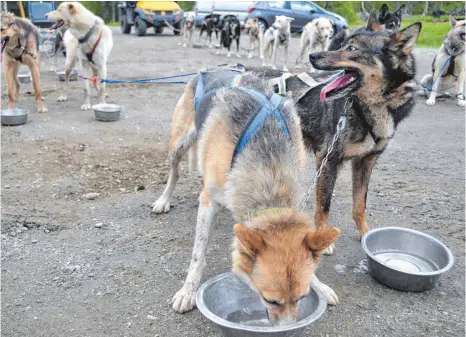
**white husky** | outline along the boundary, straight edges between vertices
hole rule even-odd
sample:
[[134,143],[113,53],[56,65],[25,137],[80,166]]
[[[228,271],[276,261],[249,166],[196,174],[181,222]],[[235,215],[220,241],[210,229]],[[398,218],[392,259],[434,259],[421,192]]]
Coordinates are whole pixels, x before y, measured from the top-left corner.
[[[330,37],[333,31],[333,24],[330,19],[324,18],[318,18],[306,24],[303,29],[301,37],[300,46],[300,55],[297,61],[297,65],[303,65],[303,58],[306,52],[312,53],[313,52],[320,52],[327,51],[330,43]],[[310,71],[313,70],[311,65]]]
[[264,59],[263,66],[271,65],[273,69],[276,69],[276,57],[277,51],[279,46],[283,46],[285,55],[285,63],[283,67],[283,71],[288,71],[287,65],[288,55],[288,47],[290,39],[290,24],[294,19],[289,17],[283,16],[276,16],[276,19],[272,26],[267,29],[264,34],[263,39],[263,51]]

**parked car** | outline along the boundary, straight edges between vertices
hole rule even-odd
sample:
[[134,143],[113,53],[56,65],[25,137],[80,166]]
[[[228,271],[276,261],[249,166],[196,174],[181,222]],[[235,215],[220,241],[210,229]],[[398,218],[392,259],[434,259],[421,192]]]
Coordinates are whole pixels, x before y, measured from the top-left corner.
[[259,19],[259,23],[263,26],[264,30],[271,26],[275,20],[275,16],[280,15],[285,15],[295,19],[291,23],[291,32],[298,32],[309,22],[317,18],[323,17],[331,19],[334,23],[334,34],[343,29],[349,28],[347,20],[340,15],[327,11],[311,1],[257,1],[249,9],[249,13],[248,17]]
[[255,4],[253,1],[239,1],[235,2],[229,1],[197,1],[193,9],[196,12],[195,23],[196,26],[200,26],[203,20],[213,12],[222,16],[220,20],[222,24],[222,19],[224,16],[231,15],[237,16],[243,26],[248,15],[248,9]]
[[175,28],[174,33],[175,35],[179,35],[179,31],[184,14],[182,10],[176,2],[172,1],[126,1],[122,2],[119,2],[118,6],[120,9],[120,25],[122,33],[127,34],[131,34],[131,28],[134,24],[137,36],[146,36],[147,28],[154,27],[155,33],[160,34],[163,32],[164,26],[170,25]]

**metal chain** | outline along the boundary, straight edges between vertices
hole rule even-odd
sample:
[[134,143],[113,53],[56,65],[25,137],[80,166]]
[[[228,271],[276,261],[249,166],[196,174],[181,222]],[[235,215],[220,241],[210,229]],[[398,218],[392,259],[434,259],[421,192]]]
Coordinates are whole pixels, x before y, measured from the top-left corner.
[[334,135],[331,143],[329,147],[326,155],[322,161],[320,166],[315,175],[311,185],[308,190],[301,204],[300,210],[302,211],[305,207],[310,198],[312,192],[327,162],[342,131],[346,127],[347,113],[351,109],[353,101],[353,96],[351,96],[346,100],[344,108],[345,110],[344,112],[338,121],[336,131]]

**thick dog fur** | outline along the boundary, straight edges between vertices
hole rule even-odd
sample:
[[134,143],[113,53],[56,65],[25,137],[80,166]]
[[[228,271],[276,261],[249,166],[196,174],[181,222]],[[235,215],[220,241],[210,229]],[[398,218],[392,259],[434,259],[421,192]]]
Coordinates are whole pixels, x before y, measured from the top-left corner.
[[239,46],[241,33],[241,26],[240,22],[237,17],[232,16],[224,17],[223,25],[221,30],[220,47],[216,53],[217,55],[221,54],[223,48],[227,48],[227,57],[231,57],[230,49],[233,41],[236,41],[236,47],[237,51],[236,56],[241,57]]
[[[426,103],[428,105],[434,105],[438,94],[437,91],[446,92],[455,88],[458,95],[462,95],[462,97],[458,96],[457,104],[462,107],[466,106],[465,95],[466,95],[465,84],[466,79],[465,76],[465,20],[458,21],[454,18],[450,16],[450,21],[451,29],[448,33],[439,51],[434,59],[432,67],[432,74],[425,75],[420,82],[426,87],[433,88]],[[454,58],[454,62],[446,66],[441,75],[440,72],[447,61],[452,55]],[[427,90],[424,90],[424,91],[427,96]],[[434,84],[434,79],[436,79]]]
[[180,35],[180,38],[179,45],[183,45],[183,47],[187,47],[188,45],[192,47],[193,46],[192,42],[192,38],[195,27],[194,22],[195,17],[195,13],[193,12],[186,12],[184,16],[182,27],[182,31]]
[[245,29],[247,30],[249,38],[249,45],[248,58],[252,58],[254,49],[257,49],[260,59],[264,59],[262,46],[263,40],[263,31],[261,27],[258,23],[258,18],[249,18],[245,24]]
[[[64,27],[68,28],[68,32],[77,40],[84,38],[90,32],[92,33],[87,40],[79,44],[77,51],[81,67],[82,75],[87,78],[91,78],[96,77],[100,79],[107,78],[107,59],[113,47],[113,41],[111,29],[106,26],[101,18],[96,16],[82,5],[78,2],[62,2],[56,11],[46,13],[46,17],[51,20],[57,22],[56,28]],[[67,56],[65,67],[66,76],[65,93],[58,98],[58,101],[65,101],[67,97],[68,82],[75,62],[75,58]],[[82,111],[91,109],[90,90],[90,80],[85,80],[85,94],[84,103],[81,107]],[[95,86],[98,92],[99,103],[105,103],[105,83],[100,83],[96,82]],[[95,49],[92,55],[92,63],[85,55],[93,50]]]
[[365,31],[378,31],[385,30],[388,32],[393,32],[399,30],[401,26],[402,12],[405,6],[404,4],[397,9],[394,13],[389,12],[389,7],[383,3],[378,14],[375,9],[371,11],[366,27],[361,27],[351,31],[350,34],[347,30],[343,30],[336,34],[332,40],[328,48],[329,51],[339,50],[342,46],[345,40],[348,36],[353,34],[358,33]]
[[[309,23],[304,26],[301,37],[300,44],[300,55],[296,62],[297,66],[303,66],[302,62],[305,54],[311,52],[318,52],[327,51],[330,43],[330,37],[333,31],[333,24],[331,20],[326,18],[318,18]],[[312,66],[309,71],[313,71]]]
[[276,69],[276,56],[278,49],[278,47],[283,46],[284,48],[285,59],[285,63],[283,67],[283,71],[288,71],[287,65],[288,57],[288,49],[290,38],[290,22],[294,21],[294,19],[289,17],[283,16],[276,16],[274,24],[266,30],[263,37],[263,56],[264,54],[263,66],[270,66],[274,69]]
[[35,94],[35,99],[37,107],[37,112],[42,113],[48,111],[43,102],[40,86],[40,64],[39,41],[39,33],[37,29],[29,20],[16,17],[11,13],[1,12],[1,32],[2,52],[5,64],[5,76],[8,93],[8,109],[13,109],[19,98],[20,83],[17,77],[21,62],[30,68]]
[[[311,230],[311,223],[305,215],[296,211],[302,198],[302,175],[306,157],[298,118],[292,100],[286,100],[281,109],[290,133],[289,139],[273,118],[269,118],[243,151],[232,162],[235,145],[260,104],[253,97],[237,88],[221,90],[200,102],[208,109],[207,118],[198,131],[199,136],[198,149],[199,168],[203,176],[203,188],[200,195],[194,247],[187,277],[183,286],[172,299],[173,310],[181,313],[191,310],[195,305],[195,295],[206,264],[205,257],[210,230],[219,207],[226,206],[232,213],[237,223],[234,227],[235,239],[233,246],[233,271],[248,282],[260,296],[269,313],[270,320],[276,325],[296,320],[299,299],[309,293],[311,282],[328,296],[331,303],[338,300],[333,290],[319,282],[313,275],[318,263],[321,252],[338,238],[339,230],[333,227],[317,233]],[[193,103],[195,81],[191,81],[178,103],[172,137],[189,137],[193,126],[177,124],[181,115],[192,119],[184,113]],[[273,208],[288,208],[282,212],[266,213],[262,216],[243,218],[249,211]],[[266,92],[261,79],[248,76],[248,87],[260,92]]]
[[209,41],[209,48],[213,48],[212,41],[212,34],[214,31],[216,36],[217,42],[219,37],[218,35],[220,30],[221,30],[220,19],[221,16],[218,14],[212,14],[202,22],[200,31],[199,40],[201,39],[204,32],[206,32],[206,37],[205,44],[207,44],[207,38]]

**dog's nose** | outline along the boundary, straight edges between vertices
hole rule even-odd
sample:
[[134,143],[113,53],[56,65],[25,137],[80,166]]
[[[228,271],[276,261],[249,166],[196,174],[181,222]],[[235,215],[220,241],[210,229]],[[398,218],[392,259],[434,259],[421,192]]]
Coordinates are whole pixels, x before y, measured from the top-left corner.
[[310,53],[309,56],[310,63],[311,62],[321,58],[321,53],[319,52],[313,52],[315,53]]
[[48,19],[48,13],[46,13],[45,16],[46,19]]

